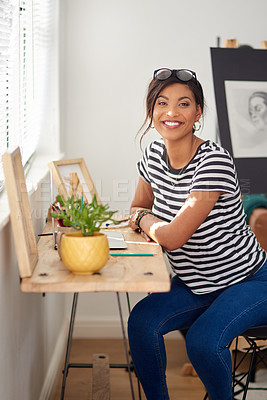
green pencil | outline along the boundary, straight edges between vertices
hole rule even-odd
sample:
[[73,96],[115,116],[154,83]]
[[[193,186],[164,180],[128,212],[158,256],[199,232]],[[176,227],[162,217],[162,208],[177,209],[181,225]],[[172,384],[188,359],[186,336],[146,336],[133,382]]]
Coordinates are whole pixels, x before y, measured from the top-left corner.
[[151,253],[110,253],[111,256],[153,256],[153,254]]

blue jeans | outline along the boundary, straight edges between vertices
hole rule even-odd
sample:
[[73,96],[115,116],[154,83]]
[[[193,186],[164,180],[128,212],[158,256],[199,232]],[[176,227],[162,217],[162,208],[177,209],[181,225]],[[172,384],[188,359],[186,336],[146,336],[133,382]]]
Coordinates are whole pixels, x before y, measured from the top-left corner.
[[202,295],[193,294],[176,275],[172,280],[171,291],[166,293],[154,293],[144,298],[133,308],[128,321],[128,334],[131,354],[136,371],[148,400],[165,400],[169,399],[165,376],[166,364],[166,355],[163,336],[172,330],[189,329],[186,338],[186,344],[188,356],[198,375],[208,391],[211,400],[232,400],[232,362],[230,352],[227,347],[232,340],[250,327],[267,324],[267,261],[258,272],[243,282],[219,291]]

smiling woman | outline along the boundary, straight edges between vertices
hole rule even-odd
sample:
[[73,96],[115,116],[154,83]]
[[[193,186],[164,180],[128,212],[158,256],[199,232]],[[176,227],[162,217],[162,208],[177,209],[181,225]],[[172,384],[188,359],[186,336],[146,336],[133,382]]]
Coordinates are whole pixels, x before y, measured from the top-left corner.
[[131,208],[132,215],[129,222],[132,229],[138,229],[149,241],[154,240],[164,247],[174,274],[170,293],[155,293],[141,300],[131,312],[128,325],[128,333],[132,359],[148,400],[163,400],[169,399],[165,376],[166,358],[163,336],[173,330],[188,330],[186,337],[188,355],[198,375],[208,391],[210,400],[232,400],[232,364],[228,343],[251,326],[265,324],[267,319],[267,271],[266,254],[247,225],[234,163],[230,155],[226,150],[210,140],[204,141],[195,135],[196,128],[203,113],[204,99],[201,85],[191,70],[170,70],[165,68],[156,71],[148,89],[147,100],[147,113],[142,138],[153,124],[161,136],[161,140],[156,140],[149,144],[138,164],[139,180]]

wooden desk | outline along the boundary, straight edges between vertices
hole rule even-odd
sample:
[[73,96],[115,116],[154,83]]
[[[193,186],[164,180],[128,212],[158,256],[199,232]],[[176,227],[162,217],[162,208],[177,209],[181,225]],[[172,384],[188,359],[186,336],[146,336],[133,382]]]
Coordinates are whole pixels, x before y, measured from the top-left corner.
[[[170,290],[170,277],[166,266],[161,247],[157,244],[148,242],[139,234],[134,232],[128,227],[115,230],[122,232],[128,245],[128,249],[111,251],[111,253],[153,253],[153,256],[133,256],[125,257],[110,256],[108,262],[97,274],[89,275],[74,275],[65,267],[59,256],[58,251],[54,249],[54,243],[53,236],[41,236],[38,245],[38,261],[34,269],[31,277],[23,278],[21,282],[21,290],[24,292],[47,293],[51,292],[64,293],[69,292],[73,293],[73,301],[70,319],[68,338],[63,375],[61,394],[61,400],[64,399],[66,380],[69,368],[74,367],[85,367],[92,368],[93,364],[73,364],[69,363],[72,338],[76,313],[78,294],[82,292],[98,292],[103,291],[116,292],[120,316],[126,359],[126,364],[110,364],[110,367],[117,368],[127,368],[129,376],[132,400],[135,400],[131,372],[132,366],[129,360],[129,351],[125,333],[120,301],[119,292],[165,292]],[[52,231],[52,225],[50,221],[46,226],[43,233],[47,233]]]
[[[154,243],[149,243],[137,233],[133,232],[129,227],[119,229],[123,234],[128,246],[128,250],[115,250],[114,253],[154,253],[153,257],[110,257],[106,265],[98,274],[90,275],[74,275],[66,268],[60,259],[58,253],[54,248],[53,236],[41,236],[38,245],[38,261],[34,269],[31,277],[23,278],[21,284],[21,290],[24,292],[46,293],[53,292],[61,293],[65,292],[98,292],[102,291],[119,292],[164,292],[170,290],[170,279],[163,256],[161,247]],[[52,227],[48,222],[43,233],[52,231]]]

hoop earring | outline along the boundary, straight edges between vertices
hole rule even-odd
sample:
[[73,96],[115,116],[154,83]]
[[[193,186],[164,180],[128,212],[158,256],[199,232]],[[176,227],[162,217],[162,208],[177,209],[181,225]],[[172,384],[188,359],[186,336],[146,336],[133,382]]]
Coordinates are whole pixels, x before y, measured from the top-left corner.
[[[194,125],[193,123],[193,127],[194,131],[199,131],[201,128],[201,123],[198,119],[198,121],[195,121]],[[195,124],[199,123],[198,124],[198,125]]]

